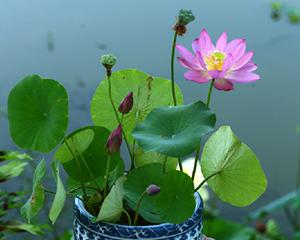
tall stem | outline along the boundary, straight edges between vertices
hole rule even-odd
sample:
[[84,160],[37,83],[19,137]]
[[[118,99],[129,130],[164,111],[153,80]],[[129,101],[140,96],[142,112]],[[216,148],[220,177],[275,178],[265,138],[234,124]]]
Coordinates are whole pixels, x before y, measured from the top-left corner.
[[200,141],[200,146],[198,148],[196,152],[196,156],[195,157],[193,169],[192,176],[192,180],[194,181],[195,176],[198,164],[199,157],[200,153],[201,143]]
[[107,195],[108,185],[109,171],[110,169],[111,155],[108,155],[106,167],[106,169],[104,183],[104,200]]
[[212,91],[215,80],[216,79],[212,79],[209,89],[208,93],[206,106],[209,107],[210,106],[211,96]]
[[176,31],[175,30],[173,41],[172,47],[171,62],[171,79],[172,93],[174,105],[175,107],[177,104],[175,89],[175,81],[174,66],[175,50],[176,45],[177,37],[178,36]]
[[[72,150],[66,138],[65,137],[64,141],[69,151],[75,160],[77,166],[77,170],[79,174],[81,169],[80,165],[80,161],[79,160]],[[88,198],[87,197],[87,195],[84,184],[82,180],[80,180],[82,190],[84,195],[84,199]]]
[[[196,155],[195,157],[193,171],[192,175],[192,179],[194,180],[197,168],[198,161],[199,161],[201,146],[201,141],[200,139],[200,144],[196,151]],[[213,79],[210,84],[208,92],[206,106],[209,107],[210,105],[211,98],[211,94],[212,92],[215,79]]]
[[183,167],[181,159],[182,158],[178,158],[178,162],[180,171],[182,172],[183,171]]
[[139,211],[142,201],[147,194],[147,193],[145,190],[141,195],[138,201],[137,206],[135,212],[134,222],[133,225],[136,226],[138,219],[139,215]]
[[[118,113],[112,98],[112,93],[111,82],[110,75],[108,72],[107,76],[109,85],[109,98],[115,114],[118,124],[121,124],[122,123],[118,115]],[[131,152],[130,146],[128,142],[127,138],[124,131],[122,131],[122,134],[126,144],[128,151],[129,154],[131,159],[132,165],[134,165],[133,160],[134,162],[133,156]],[[123,121],[123,116],[122,119]]]

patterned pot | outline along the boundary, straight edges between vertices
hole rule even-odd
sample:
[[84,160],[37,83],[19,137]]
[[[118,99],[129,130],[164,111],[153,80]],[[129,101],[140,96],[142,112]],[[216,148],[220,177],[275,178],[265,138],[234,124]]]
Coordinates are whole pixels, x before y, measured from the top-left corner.
[[202,240],[202,219],[203,205],[202,200],[199,194],[195,192],[196,206],[194,214],[185,222],[181,224],[171,224],[167,223],[163,224],[147,226],[131,226],[108,223],[93,223],[90,221],[92,217],[85,209],[82,202],[78,199],[76,199],[74,209],[75,213],[74,222],[74,240],[120,240],[133,239],[170,240]]

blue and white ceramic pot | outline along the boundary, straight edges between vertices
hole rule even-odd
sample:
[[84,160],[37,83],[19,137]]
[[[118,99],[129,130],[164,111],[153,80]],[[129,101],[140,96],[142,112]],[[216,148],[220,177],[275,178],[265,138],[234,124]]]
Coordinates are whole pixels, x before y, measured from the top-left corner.
[[78,199],[75,200],[75,204],[74,211],[75,209],[74,226],[74,240],[123,240],[130,239],[173,240],[202,240],[202,219],[203,205],[202,200],[199,194],[195,192],[196,207],[193,215],[185,222],[181,224],[168,224],[170,223],[147,226],[131,226],[108,223],[91,223],[92,214],[91,216],[84,207],[82,202]]

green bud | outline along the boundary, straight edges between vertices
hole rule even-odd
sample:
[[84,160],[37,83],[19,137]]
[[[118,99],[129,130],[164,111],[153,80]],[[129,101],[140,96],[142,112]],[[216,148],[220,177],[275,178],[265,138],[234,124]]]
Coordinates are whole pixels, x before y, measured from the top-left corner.
[[113,55],[112,54],[108,54],[106,55],[102,55],[101,58],[100,62],[107,68],[108,67],[112,68],[116,63],[117,62],[117,58]]
[[183,25],[186,25],[195,20],[195,16],[193,14],[191,10],[182,9],[179,11],[178,18],[178,22]]

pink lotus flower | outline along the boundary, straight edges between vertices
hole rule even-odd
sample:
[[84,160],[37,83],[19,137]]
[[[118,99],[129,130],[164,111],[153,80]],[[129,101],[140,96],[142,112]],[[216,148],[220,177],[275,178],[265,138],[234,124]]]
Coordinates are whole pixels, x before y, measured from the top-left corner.
[[200,83],[206,83],[215,78],[214,87],[219,90],[229,91],[234,89],[234,83],[244,83],[253,82],[259,80],[260,76],[252,72],[258,68],[251,60],[254,54],[252,51],[246,52],[246,41],[243,39],[235,39],[228,43],[227,42],[227,33],[225,32],[221,34],[215,46],[212,42],[210,37],[204,28],[200,34],[200,36],[192,43],[192,47],[195,54],[193,54],[181,45],[177,44],[176,48],[182,57],[178,57],[178,60],[183,67],[189,69],[184,75],[185,79]]

